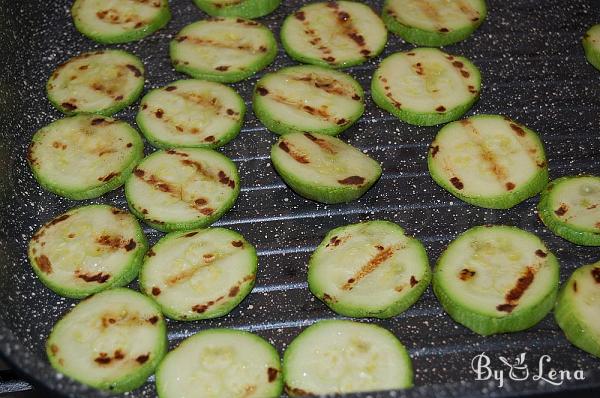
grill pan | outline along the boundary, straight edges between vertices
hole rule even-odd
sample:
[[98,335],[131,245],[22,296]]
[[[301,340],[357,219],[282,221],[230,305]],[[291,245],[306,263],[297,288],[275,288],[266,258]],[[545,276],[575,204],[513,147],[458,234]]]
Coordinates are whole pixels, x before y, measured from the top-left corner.
[[[276,138],[249,111],[241,134],[220,151],[234,160],[240,170],[242,191],[234,208],[215,225],[236,229],[258,248],[259,269],[255,290],[228,317],[189,323],[168,321],[170,348],[175,347],[181,340],[204,328],[229,327],[252,331],[270,340],[281,353],[296,334],[317,320],[338,317],[307,291],[306,265],[311,252],[331,228],[368,219],[392,220],[425,243],[432,266],[446,245],[462,231],[479,224],[510,224],[538,234],[561,261],[561,283],[578,266],[600,260],[600,249],[575,246],[546,231],[534,212],[537,197],[508,210],[489,210],[466,205],[437,186],[427,174],[426,150],[440,127],[411,127],[377,108],[367,95],[365,115],[340,137],[366,151],[383,164],[383,178],[360,200],[344,205],[324,205],[302,199],[285,186],[269,164],[269,148]],[[52,396],[105,397],[111,394],[90,389],[55,373],[45,358],[44,342],[53,324],[77,302],[55,295],[38,281],[27,262],[26,247],[31,234],[47,220],[77,204],[106,203],[126,208],[122,187],[96,200],[73,202],[43,191],[35,182],[24,158],[33,132],[61,116],[46,100],[43,87],[54,66],[83,51],[102,48],[75,31],[69,14],[70,1],[0,1],[0,163],[0,354],[35,384],[53,391]],[[488,21],[467,41],[446,47],[446,51],[468,57],[481,69],[483,80],[481,99],[467,115],[486,113],[504,114],[538,131],[547,149],[551,178],[580,173],[600,173],[600,73],[586,62],[579,39],[591,24],[600,23],[600,1],[589,0],[488,0]],[[393,331],[408,348],[415,367],[415,386],[412,390],[375,393],[371,397],[449,397],[526,396],[548,393],[600,395],[600,361],[570,345],[550,315],[529,331],[483,338],[454,323],[442,310],[430,288],[412,308],[394,319],[374,321]],[[186,24],[207,17],[188,0],[171,0],[173,18],[166,28],[139,42],[113,46],[138,54],[147,68],[146,91],[184,77],[171,69],[168,53],[169,40]],[[549,355],[552,361],[543,369],[584,370],[585,380],[565,380],[560,386],[538,380],[506,381],[501,389],[494,380],[476,381],[470,364],[474,356],[483,352],[491,358],[493,369],[504,369],[497,357],[513,358],[524,351],[530,372],[537,373],[540,355]],[[288,0],[272,15],[259,19],[277,34],[283,18],[307,1]],[[371,76],[381,57],[347,71],[361,82],[367,93]],[[252,88],[260,75],[232,85],[243,96],[249,109]],[[383,56],[413,47],[391,34]],[[133,398],[156,396],[152,377],[142,388],[128,395]],[[280,50],[268,72],[295,63]],[[136,104],[115,115],[134,125]],[[163,234],[145,227],[151,244]],[[379,12],[383,1],[366,1]]]

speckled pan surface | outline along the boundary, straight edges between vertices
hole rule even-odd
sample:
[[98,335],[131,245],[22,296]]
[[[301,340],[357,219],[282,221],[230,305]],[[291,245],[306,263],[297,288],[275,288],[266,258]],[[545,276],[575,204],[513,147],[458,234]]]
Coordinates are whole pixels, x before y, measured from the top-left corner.
[[[383,163],[383,177],[363,198],[350,204],[324,205],[302,199],[283,184],[269,162],[269,149],[278,136],[267,131],[250,112],[240,136],[219,150],[233,159],[240,169],[242,191],[234,208],[215,224],[236,230],[256,246],[259,256],[259,269],[255,289],[241,305],[225,318],[190,323],[168,322],[171,347],[198,330],[216,327],[232,327],[253,331],[271,341],[281,353],[294,336],[316,320],[337,316],[310,294],[306,282],[306,266],[311,252],[331,228],[370,219],[393,220],[424,243],[433,264],[445,246],[458,234],[477,224],[510,224],[538,234],[561,261],[561,282],[578,266],[600,260],[599,248],[575,246],[550,233],[535,215],[536,196],[507,211],[478,208],[464,204],[436,185],[427,174],[426,149],[440,128],[409,126],[376,107],[367,95],[365,115],[340,137]],[[68,12],[71,1],[59,0],[50,7],[44,1],[0,1],[0,114],[0,309],[0,353],[36,381],[72,398],[107,396],[57,376],[44,357],[44,341],[55,321],[76,302],[54,295],[37,280],[26,261],[27,240],[40,225],[76,204],[43,191],[36,183],[25,162],[26,147],[35,131],[61,116],[44,97],[45,81],[57,64],[81,52],[101,48],[75,31]],[[480,101],[466,114],[502,113],[538,131],[547,149],[551,179],[578,173],[598,173],[600,166],[600,73],[586,62],[579,40],[588,27],[600,21],[600,2],[592,0],[525,0],[519,1],[489,0],[489,18],[471,38],[444,49],[470,58],[481,70],[484,82]],[[415,389],[371,395],[380,397],[447,397],[524,395],[544,391],[600,390],[600,361],[570,345],[550,315],[530,331],[483,338],[456,324],[443,313],[430,288],[416,304],[398,317],[375,322],[392,330],[407,347],[415,365]],[[168,55],[169,40],[184,26],[205,16],[188,0],[171,0],[173,18],[166,28],[140,41],[111,47],[126,49],[141,57],[147,71],[146,91],[184,77],[172,70]],[[485,350],[495,369],[508,371],[497,357],[513,358],[525,351],[530,373],[528,381],[507,381],[502,389],[493,381],[475,381],[470,360]],[[543,354],[550,355],[554,369],[585,371],[585,381],[567,381],[557,386],[531,379]],[[413,48],[391,34],[383,56],[347,70],[368,91],[371,76],[378,61],[396,51]],[[275,63],[258,75],[232,86],[249,102],[254,84],[262,74],[294,63],[280,50]],[[287,0],[275,13],[260,19],[277,34],[283,17],[306,1]],[[122,188],[100,198],[77,203],[107,203],[126,209]],[[129,398],[155,397],[153,379]],[[115,116],[133,124],[137,103]],[[155,243],[162,234],[146,227],[150,243]],[[379,11],[382,1],[368,2]]]

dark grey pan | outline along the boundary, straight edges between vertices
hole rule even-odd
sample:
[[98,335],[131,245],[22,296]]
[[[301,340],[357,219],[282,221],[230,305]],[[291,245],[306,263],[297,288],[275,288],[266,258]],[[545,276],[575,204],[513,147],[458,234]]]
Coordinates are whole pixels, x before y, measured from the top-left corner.
[[[221,150],[239,165],[243,190],[236,205],[217,225],[230,227],[244,234],[257,248],[261,257],[255,291],[229,316],[217,320],[187,323],[169,322],[171,348],[193,333],[209,327],[234,327],[253,331],[270,340],[281,351],[306,326],[320,319],[337,317],[310,294],[305,283],[307,258],[328,230],[343,224],[377,218],[395,221],[426,244],[432,265],[448,242],[469,227],[482,224],[510,224],[538,233],[560,260],[562,282],[576,266],[600,260],[600,249],[575,246],[549,233],[535,215],[536,197],[507,211],[482,209],[464,204],[436,186],[427,174],[426,150],[439,128],[410,127],[380,110],[368,98],[365,116],[341,137],[383,162],[384,176],[364,198],[351,204],[326,206],[305,200],[286,188],[269,164],[269,147],[276,139],[249,113],[241,135]],[[0,160],[0,311],[0,354],[35,382],[68,397],[98,397],[107,396],[56,374],[46,360],[43,346],[51,327],[75,302],[50,293],[35,277],[26,260],[26,241],[41,224],[76,204],[43,191],[34,180],[24,160],[28,143],[34,131],[61,116],[44,97],[44,85],[53,68],[69,57],[100,46],[81,36],[73,27],[69,14],[70,1],[0,1]],[[445,49],[471,58],[483,73],[483,91],[480,100],[468,114],[498,113],[510,116],[539,132],[546,146],[552,178],[579,173],[600,173],[600,72],[587,64],[579,41],[588,26],[600,22],[600,1],[566,0],[489,0],[489,17],[482,27],[468,40]],[[555,391],[600,393],[600,361],[570,345],[550,316],[529,331],[483,338],[454,323],[443,311],[430,290],[414,306],[399,317],[376,322],[392,330],[409,349],[414,362],[416,387],[409,391],[380,393],[372,396],[424,397],[519,396]],[[147,67],[147,90],[183,77],[172,70],[168,56],[169,39],[184,25],[205,17],[189,0],[171,0],[173,19],[166,28],[139,42],[116,46],[138,54]],[[483,352],[490,356],[492,369],[508,371],[498,356],[512,359],[524,351],[531,375],[526,381],[507,381],[502,389],[495,380],[477,381],[470,365],[474,356]],[[533,380],[541,355],[552,357],[544,370],[584,370],[585,380],[568,380],[559,385]],[[282,19],[305,1],[291,0],[262,20],[278,34]],[[349,70],[367,91],[377,59]],[[122,188],[89,203],[109,203],[126,209]],[[256,77],[233,85],[249,103]],[[411,47],[392,34],[383,56]],[[155,396],[152,379],[142,388],[130,394],[131,398]],[[269,71],[294,63],[281,51]],[[133,124],[135,105],[117,115]],[[155,242],[161,234],[146,228],[150,241]],[[379,12],[382,3],[369,1]]]

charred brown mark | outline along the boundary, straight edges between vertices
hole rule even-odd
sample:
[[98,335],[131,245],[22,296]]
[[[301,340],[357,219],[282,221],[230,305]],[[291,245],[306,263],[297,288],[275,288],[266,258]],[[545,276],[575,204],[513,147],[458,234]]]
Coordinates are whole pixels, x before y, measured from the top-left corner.
[[300,154],[294,151],[286,141],[281,141],[278,145],[279,148],[290,155],[293,159],[299,163],[304,164],[306,164],[311,163],[310,162],[306,155]]
[[215,137],[213,135],[209,135],[211,136],[206,136],[208,137],[204,138],[204,141],[210,142],[214,142],[215,141]]
[[419,62],[413,65],[412,66],[416,73],[421,76],[425,74],[424,69],[422,65],[423,64]]
[[459,274],[459,278],[464,281],[470,280],[471,278],[475,276],[476,272],[472,270],[465,268],[466,269],[462,269]]
[[110,279],[111,275],[109,274],[105,274],[101,272],[99,272],[95,274],[85,273],[81,273],[78,269],[75,273],[76,277],[83,280],[88,283],[96,282],[100,284],[104,283]]
[[322,297],[322,300],[326,302],[337,302],[337,299],[334,297],[326,293],[324,293]]
[[50,347],[51,353],[55,355],[57,354],[59,350],[58,346],[54,345],[56,344],[51,344]]
[[236,241],[233,241],[231,242],[232,246],[239,248],[243,246],[243,242],[240,240]]
[[436,155],[439,151],[439,147],[438,145],[432,146],[434,145],[430,146],[431,156],[433,157],[437,156]]
[[228,293],[229,298],[230,297],[234,297],[239,293],[240,289],[240,287],[236,285],[236,286],[231,287]]
[[365,178],[360,176],[350,176],[343,179],[339,180],[338,179],[338,183],[345,185],[361,185],[365,182]]
[[437,30],[440,32],[443,33],[448,33],[449,31],[449,29],[444,27]]
[[531,267],[527,267],[526,271],[521,275],[517,281],[515,286],[505,295],[505,299],[506,303],[497,306],[498,311],[501,311],[510,313],[517,305],[519,300],[528,288],[532,283],[534,279],[535,275],[535,270]]
[[98,177],[98,180],[102,182],[107,182],[114,178],[120,174],[119,172],[112,172],[107,175],[102,177]]
[[335,236],[331,238],[329,243],[325,246],[328,247],[332,246],[336,247],[340,245],[345,239],[341,239],[337,236]]
[[599,283],[600,285],[600,267],[595,267],[591,270],[591,274],[596,283]]
[[512,190],[516,187],[515,184],[511,182],[507,182],[506,184],[505,182],[505,186],[508,191],[511,191]]
[[269,92],[266,88],[261,86],[257,86],[256,90],[258,94],[262,96],[265,96],[270,93]]
[[160,119],[161,118],[162,118],[164,114],[164,110],[160,108],[158,108],[155,112],[155,116]]
[[161,294],[161,290],[160,288],[155,286],[155,287],[152,288],[151,292],[153,296],[157,296]]
[[413,274],[410,279],[410,286],[413,287],[419,282],[415,277]]
[[69,218],[71,216],[68,214],[64,214],[52,220],[48,223],[47,227],[55,225]]
[[78,108],[77,107],[75,104],[68,102],[64,102],[60,104],[66,111],[72,111]]
[[147,252],[147,256],[150,257],[152,257],[156,255],[156,253],[151,249]]
[[476,88],[474,86],[470,85],[468,87],[469,92],[473,94],[476,94],[477,92]]
[[452,177],[450,180],[450,181],[455,188],[461,190],[464,188],[464,185],[462,181],[457,177]]
[[166,88],[165,86],[165,91],[166,91],[170,92],[175,90],[178,88],[175,86],[167,86]]
[[446,111],[446,109],[443,105],[439,105],[441,106],[438,106],[435,110],[438,112],[442,113]]
[[223,72],[227,71],[230,67],[229,65],[222,65],[217,67],[216,66],[215,70]]
[[155,324],[158,322],[159,318],[159,317],[155,315],[153,316],[152,317],[148,319],[148,322],[154,325]]
[[46,255],[42,254],[35,259],[39,269],[43,272],[43,273],[48,274],[52,273],[52,267],[51,263],[49,259]]
[[467,71],[463,69],[460,70],[462,76],[465,78],[468,78],[470,75],[471,74]]
[[[306,83],[333,95],[344,96],[350,97],[355,100],[361,99],[352,87],[348,87],[338,80],[330,77],[317,75],[313,73],[309,73],[311,74],[297,76],[293,76],[292,79],[296,81],[306,82]],[[358,99],[354,98],[358,96]]]
[[[256,54],[265,52],[266,48],[263,46],[256,48],[249,44],[241,44],[238,42],[225,42],[211,39],[195,37],[185,36],[178,37],[175,41],[181,42],[186,41],[195,45],[204,47],[208,47],[219,50],[230,50],[243,51],[241,52]],[[225,65],[214,68],[217,70],[220,71],[226,71],[232,66],[228,65]]]
[[218,178],[220,183],[228,186],[233,189],[234,187],[235,189],[235,181],[229,178],[224,171],[220,170],[218,173]]
[[573,281],[572,287],[574,292],[577,293],[578,289],[577,286],[577,282],[575,281]]
[[324,139],[316,137],[312,134],[307,132],[308,133],[304,133],[304,136],[317,145],[325,151],[331,154],[336,154],[337,152],[329,142]]
[[301,397],[308,396],[312,396],[316,395],[305,390],[298,388],[293,387],[289,386],[287,383],[284,385],[284,389],[287,394],[291,396],[296,396]]
[[125,249],[127,251],[133,250],[136,246],[136,242],[132,239],[125,241],[122,237],[118,236],[102,235],[97,238],[96,242],[103,246],[107,246],[112,249],[117,250],[121,248]]
[[297,11],[294,15],[296,19],[297,19],[301,21],[305,21],[306,20],[306,16],[304,11]]
[[139,77],[143,74],[142,73],[140,70],[140,69],[133,65],[129,64],[127,64],[126,67],[133,73],[135,77]]
[[515,304],[511,304],[505,303],[506,304],[501,304],[496,307],[498,311],[510,313],[513,311],[516,306]]
[[95,118],[91,121],[91,125],[94,126],[98,125],[103,124],[106,120],[102,118]]
[[[390,258],[394,252],[394,247],[389,247],[381,251],[380,251],[363,266],[359,271],[342,286],[342,290],[352,290],[355,284],[367,276],[372,272],[380,265]],[[349,283],[352,278],[353,282]],[[412,283],[412,277],[411,280]]]
[[517,135],[522,136],[522,137],[526,135],[526,133],[523,128],[513,123],[508,124],[510,125],[511,129],[515,131]]
[[541,250],[542,249],[537,249],[535,252],[536,256],[541,257],[539,258],[543,258],[547,257],[547,253]]
[[553,212],[558,216],[563,216],[567,213],[568,209],[568,207],[565,203],[561,203],[560,207],[556,210]]
[[276,380],[279,370],[271,367],[269,367],[267,371],[267,374],[268,382],[271,383]]
[[146,354],[140,355],[136,358],[136,360],[139,364],[143,364],[148,361],[149,357],[150,357],[150,353]]

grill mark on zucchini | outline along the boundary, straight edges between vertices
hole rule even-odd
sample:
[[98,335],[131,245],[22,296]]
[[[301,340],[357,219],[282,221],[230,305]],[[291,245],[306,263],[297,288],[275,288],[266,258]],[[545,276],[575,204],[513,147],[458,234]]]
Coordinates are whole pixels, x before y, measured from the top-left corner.
[[337,152],[329,142],[323,139],[316,137],[310,133],[304,133],[304,136],[308,138],[311,142],[313,142],[317,145],[323,150],[333,155],[337,154]]
[[364,183],[365,179],[364,177],[358,176],[350,176],[343,179],[339,180],[338,179],[338,183],[345,185],[361,185]]
[[330,55],[332,51],[330,48],[322,44],[322,39],[318,35],[315,30],[311,28],[308,20],[306,20],[305,11],[299,11],[294,14],[296,18],[300,21],[304,27],[304,33],[310,37],[309,43],[313,46],[317,48],[323,55],[321,59],[331,64],[335,62],[335,58]]
[[344,118],[338,119],[329,113],[326,106],[322,106],[318,108],[305,104],[304,100],[294,100],[286,97],[282,95],[275,93],[271,93],[267,90],[261,91],[262,87],[257,88],[257,90],[261,96],[271,95],[270,96],[271,99],[279,103],[302,111],[318,118],[327,122],[338,124],[343,124],[347,122]]
[[467,281],[472,279],[476,274],[476,272],[472,270],[465,268],[466,269],[462,269],[459,274],[459,279],[461,279],[463,281]]
[[361,50],[361,54],[367,57],[372,53],[366,46],[365,39],[363,35],[359,33],[355,26],[353,25],[350,14],[348,12],[341,10],[338,3],[334,1],[327,3],[328,7],[334,10],[335,16],[335,20],[338,26],[340,26],[345,35],[351,39]]
[[[230,50],[234,50],[252,54],[253,55],[262,53],[266,53],[267,49],[266,47],[261,45],[258,49],[248,44],[238,44],[225,42],[221,42],[211,39],[207,39],[199,37],[195,37],[186,35],[175,37],[176,41],[180,43],[184,41],[188,41],[192,44],[204,47],[210,47],[218,49]],[[214,69],[219,70],[218,68],[223,68],[226,66],[220,66]],[[226,71],[229,67],[228,65],[227,69],[223,69],[220,71]]]
[[52,273],[52,267],[51,263],[49,259],[46,255],[43,254],[37,257],[36,258],[36,262],[40,270],[45,273],[48,274]]
[[300,76],[291,76],[292,80],[305,82],[310,85],[322,90],[329,94],[341,96],[349,97],[355,100],[360,100],[360,97],[356,98],[357,94],[354,89],[346,87],[344,84],[336,79],[327,77],[322,77],[312,73],[311,74]]
[[104,283],[110,279],[111,275],[109,274],[105,274],[101,272],[99,272],[95,274],[85,273],[81,273],[80,269],[75,271],[75,276],[80,279],[84,280],[84,281],[89,283],[94,282],[100,283],[100,284]]
[[510,291],[506,293],[505,298],[506,302],[497,306],[497,310],[504,312],[511,313],[518,304],[519,299],[522,297],[525,292],[533,282],[535,275],[536,270],[532,267],[528,266],[523,274],[520,276],[515,285]]
[[370,259],[368,263],[361,267],[361,269],[357,272],[342,285],[340,289],[349,291],[353,289],[355,285],[374,271],[383,263],[393,256],[394,252],[396,252],[404,247],[397,245],[395,246],[391,246],[379,251],[375,256]]
[[302,164],[306,164],[310,163],[310,162],[307,156],[303,154],[300,154],[296,152],[291,148],[289,147],[292,145],[285,141],[281,141],[278,146],[281,149],[285,152],[289,154],[295,161]]
[[595,267],[591,270],[591,274],[593,278],[596,283],[600,284],[600,267]]
[[103,246],[106,246],[113,250],[123,249],[128,252],[132,250],[137,246],[136,242],[132,239],[128,241],[124,241],[122,237],[120,236],[100,235],[96,240],[97,243]]

